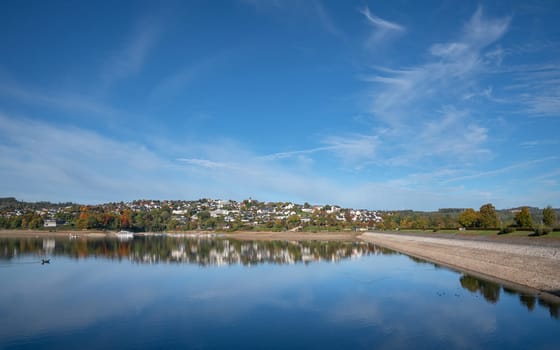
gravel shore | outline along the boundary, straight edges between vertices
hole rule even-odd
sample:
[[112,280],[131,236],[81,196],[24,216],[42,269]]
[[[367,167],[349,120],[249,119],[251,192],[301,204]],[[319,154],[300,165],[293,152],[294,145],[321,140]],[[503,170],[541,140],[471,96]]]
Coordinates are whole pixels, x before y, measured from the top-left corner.
[[512,243],[493,241],[483,238],[479,239],[473,238],[463,239],[459,237],[451,238],[401,234],[393,234],[369,232],[358,237],[363,240],[410,255],[454,268],[459,270],[519,286],[524,286],[555,295],[560,295],[560,248],[555,243],[549,246]]

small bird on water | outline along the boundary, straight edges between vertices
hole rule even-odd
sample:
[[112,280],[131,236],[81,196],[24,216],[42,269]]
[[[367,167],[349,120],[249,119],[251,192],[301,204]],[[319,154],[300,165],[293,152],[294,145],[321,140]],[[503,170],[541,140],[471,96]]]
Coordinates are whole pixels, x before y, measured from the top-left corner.
[[41,265],[42,263],[42,265],[46,264],[50,264],[50,259],[42,259]]

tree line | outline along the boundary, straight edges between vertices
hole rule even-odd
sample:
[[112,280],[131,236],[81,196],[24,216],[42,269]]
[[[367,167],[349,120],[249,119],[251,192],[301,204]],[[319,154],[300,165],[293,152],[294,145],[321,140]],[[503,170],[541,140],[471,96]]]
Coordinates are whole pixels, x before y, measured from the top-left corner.
[[466,228],[466,229],[496,230],[502,233],[508,233],[517,230],[533,230],[539,233],[547,233],[557,226],[557,215],[555,210],[549,205],[540,212],[536,212],[535,208],[524,207],[514,210],[504,210],[498,211],[491,202],[483,205],[477,210],[470,208],[455,210],[446,209],[435,212],[416,212],[412,211],[388,212],[383,215],[383,222],[378,228],[390,230],[403,229],[437,230]]
[[324,208],[306,216],[299,209],[296,214],[283,218],[275,218],[255,224],[243,221],[239,215],[232,221],[226,222],[224,216],[212,216],[209,210],[196,210],[192,208],[183,216],[172,215],[172,208],[164,205],[159,208],[138,210],[123,208],[121,204],[110,204],[91,206],[69,205],[53,214],[43,214],[39,211],[18,204],[22,211],[20,215],[0,215],[0,229],[38,229],[43,227],[46,219],[54,219],[68,229],[125,230],[139,232],[181,231],[196,230],[258,230],[281,231],[295,228],[308,231],[366,229],[397,230],[416,229],[427,230],[456,229],[462,228],[471,229],[491,229],[506,233],[516,230],[535,230],[536,233],[545,234],[557,226],[557,211],[549,206],[536,213],[536,208],[525,207],[515,210],[505,210],[497,211],[492,203],[482,205],[478,211],[472,208],[462,209],[448,209],[432,212],[399,211],[382,213],[383,220],[379,222],[369,220],[361,222],[352,220],[349,210],[343,209],[339,215],[345,218],[339,221],[336,214],[330,213]]

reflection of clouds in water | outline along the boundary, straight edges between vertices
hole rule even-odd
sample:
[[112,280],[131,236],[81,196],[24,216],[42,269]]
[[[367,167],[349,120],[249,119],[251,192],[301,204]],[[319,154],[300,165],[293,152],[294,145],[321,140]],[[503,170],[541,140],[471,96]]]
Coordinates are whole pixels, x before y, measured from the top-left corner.
[[227,317],[235,318],[253,309],[257,305],[264,305],[278,309],[290,309],[299,310],[311,308],[314,300],[313,285],[329,279],[334,266],[314,265],[313,274],[304,266],[298,266],[260,266],[256,268],[231,270],[226,274],[219,272],[223,270],[208,270],[208,280],[203,284],[186,284],[183,289],[189,302],[200,303],[205,303],[205,308],[218,309]]
[[[3,302],[2,313],[0,313],[0,339],[16,338],[22,336],[31,337],[41,334],[49,334],[53,332],[62,332],[82,328],[97,322],[126,313],[137,312],[138,306],[145,305],[158,295],[158,288],[156,284],[149,288],[126,288],[119,291],[119,287],[125,278],[129,284],[140,277],[132,275],[125,271],[107,266],[92,268],[86,264],[59,266],[53,265],[51,271],[37,273],[36,266],[29,269],[14,269],[13,273],[29,273],[33,278],[13,278],[14,283],[5,284],[0,291],[0,299],[9,303]],[[141,278],[151,279],[150,271],[143,271]],[[65,271],[70,273],[71,278],[69,281]],[[64,271],[56,270],[62,268]],[[126,272],[126,277],[122,274]]]
[[348,295],[334,305],[329,306],[325,311],[328,320],[337,323],[346,323],[350,322],[359,324],[362,326],[383,326],[383,321],[384,317],[382,308],[380,304],[382,301],[369,298],[365,296],[360,296],[356,298],[355,296]]
[[467,302],[457,299],[456,302],[443,302],[436,305],[425,320],[427,324],[432,324],[431,331],[435,338],[452,342],[455,347],[466,348],[473,348],[473,338],[492,335],[497,330],[497,321],[496,316],[492,309],[487,307],[481,307],[471,300]]
[[491,335],[496,331],[497,325],[496,315],[493,309],[488,307],[486,303],[461,293],[459,288],[451,283],[440,297],[436,294],[424,299],[419,303],[410,303],[410,294],[404,293],[398,297],[402,300],[408,300],[408,306],[413,305],[413,309],[407,307],[403,308],[406,313],[400,316],[406,319],[418,319],[419,314],[422,321],[408,327],[417,327],[419,332],[439,341],[447,343],[454,348],[473,348],[473,339]]
[[[522,317],[524,310],[519,308],[518,296],[506,295],[494,306],[461,287],[459,274],[449,270],[438,270],[429,265],[420,265],[403,255],[373,256],[359,260],[345,260],[335,264],[328,263],[285,265],[263,264],[251,267],[235,265],[224,268],[218,268],[168,264],[144,265],[92,259],[81,260],[57,259],[48,267],[26,265],[6,269],[6,280],[13,281],[0,290],[0,345],[11,339],[29,338],[53,334],[69,334],[80,329],[87,331],[100,323],[113,327],[117,320],[131,322],[147,333],[164,334],[163,329],[177,324],[193,334],[201,330],[230,331],[234,328],[236,337],[251,334],[251,327],[257,327],[262,334],[274,337],[278,328],[271,329],[270,323],[300,337],[314,337],[316,332],[325,334],[325,339],[347,339],[353,334],[352,345],[357,341],[380,348],[413,348],[420,344],[425,347],[429,344],[452,348],[470,348],[499,333],[498,325],[504,323],[502,314],[509,306]],[[515,329],[521,327],[507,320],[508,328]],[[119,337],[115,329],[108,337]],[[498,306],[513,300],[503,308]]]
[[431,289],[446,288],[449,286],[448,278],[454,278],[458,273],[446,268],[436,268],[433,263],[421,261],[421,263],[401,253],[392,255],[386,255],[378,258],[366,259],[359,261],[352,265],[352,269],[347,273],[346,278],[355,283],[368,284],[373,288],[386,283],[397,284],[417,284],[421,285],[429,282]]
[[[403,276],[397,274],[393,279],[380,279],[368,285],[357,281],[352,294],[334,302],[325,312],[327,319],[342,326],[350,324],[364,328],[364,332],[377,333],[375,348],[403,349],[416,347],[418,341],[422,338],[421,344],[426,344],[426,339],[432,339],[431,344],[437,343],[454,348],[473,348],[473,339],[493,335],[497,329],[497,321],[495,313],[485,302],[461,292],[461,287],[457,285],[457,274],[451,271],[442,277],[441,271],[431,270],[419,271],[408,283],[402,280]],[[407,272],[404,265],[397,268]],[[438,289],[442,291],[440,296],[435,293]]]
[[[384,335],[378,344],[382,348],[413,348],[417,339],[434,339],[457,348],[467,348],[472,345],[472,338],[481,334],[491,334],[496,331],[496,315],[484,305],[477,305],[475,299],[468,297],[467,302],[457,282],[458,273],[445,269],[437,269],[431,264],[420,264],[403,255],[384,256],[379,265],[374,265],[375,260],[365,260],[354,265],[348,276],[348,280],[354,284],[354,293],[334,303],[328,308],[326,318],[333,322],[342,324],[353,323]],[[443,298],[434,293],[438,290],[448,291]],[[415,286],[413,293],[405,286]]]

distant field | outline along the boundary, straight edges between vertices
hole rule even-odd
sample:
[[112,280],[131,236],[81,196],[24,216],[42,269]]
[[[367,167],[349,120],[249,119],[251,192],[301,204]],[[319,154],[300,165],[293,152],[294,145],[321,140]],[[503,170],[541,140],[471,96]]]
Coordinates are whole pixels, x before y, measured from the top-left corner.
[[[467,230],[463,231],[455,230],[439,230],[435,232],[432,230],[402,230],[396,232],[411,233],[421,233],[444,234],[450,234],[473,235],[478,235],[487,236],[498,235],[499,231],[495,230]],[[513,236],[520,237],[527,237],[534,232],[530,231],[516,231],[511,233],[502,235],[502,236],[509,237]],[[560,232],[556,231],[540,237],[547,237],[560,238]]]

